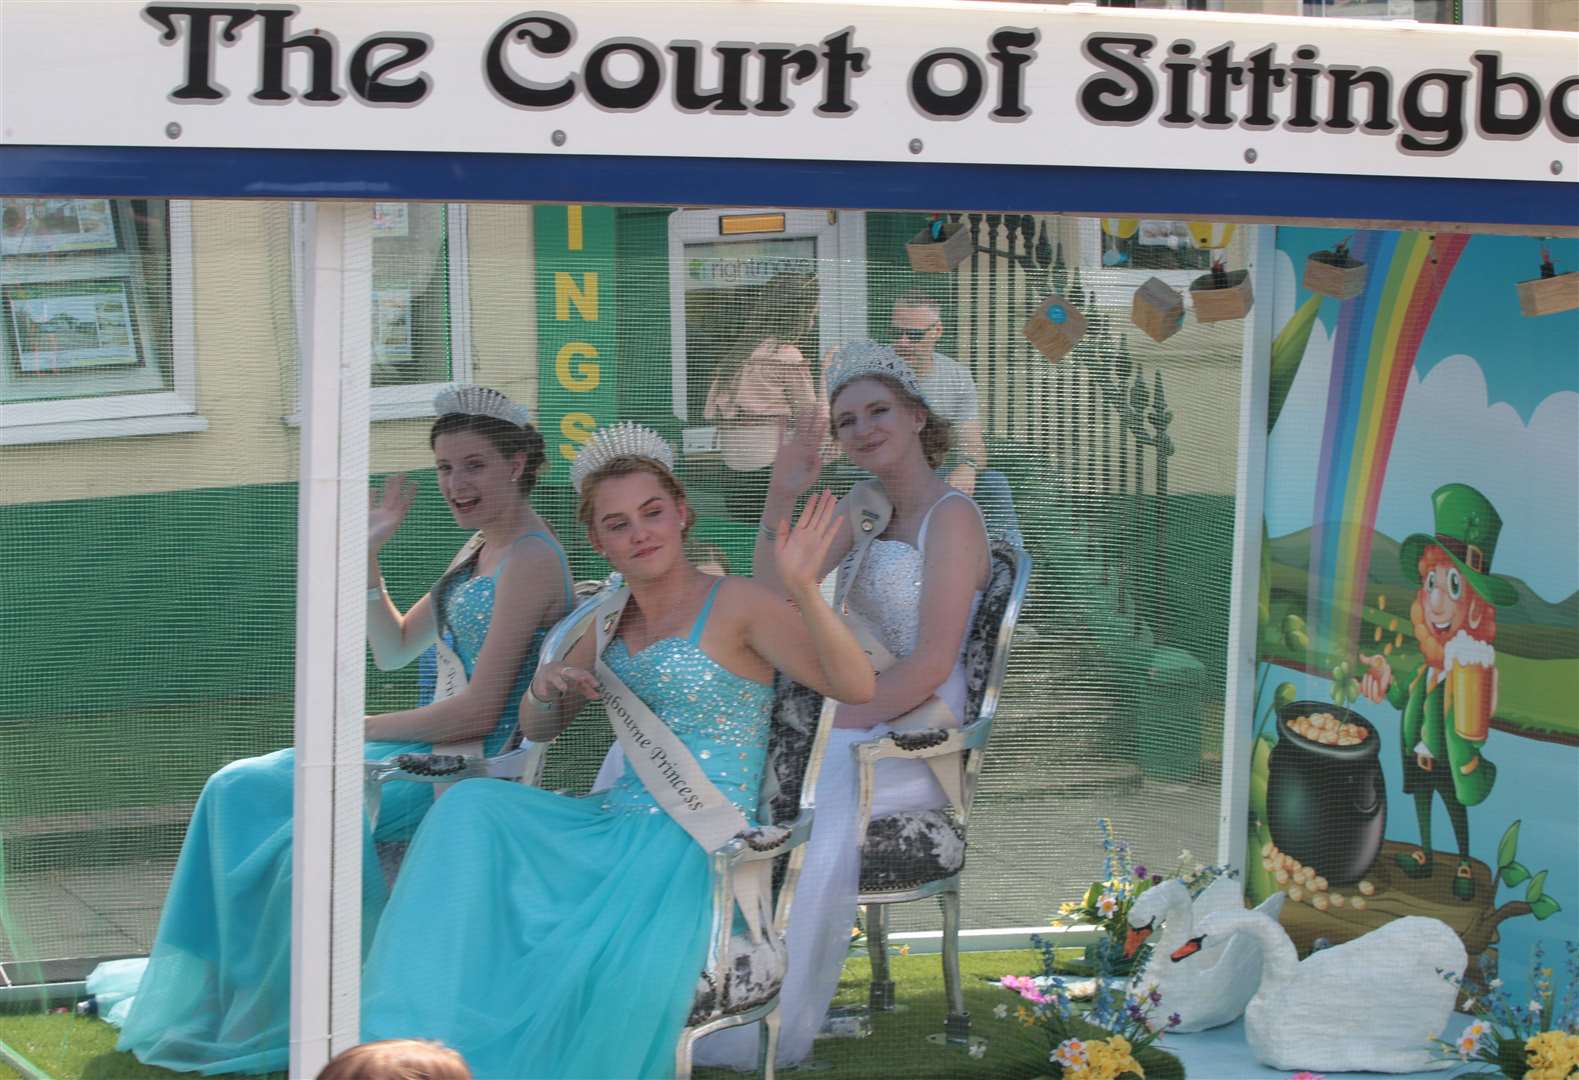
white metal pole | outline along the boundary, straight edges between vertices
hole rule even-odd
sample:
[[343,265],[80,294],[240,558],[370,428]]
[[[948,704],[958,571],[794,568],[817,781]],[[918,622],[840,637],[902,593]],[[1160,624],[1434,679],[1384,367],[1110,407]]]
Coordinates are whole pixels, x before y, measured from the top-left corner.
[[1235,509],[1223,733],[1217,864],[1242,868],[1245,855],[1250,766],[1248,755],[1254,697],[1259,619],[1260,564],[1263,521],[1267,441],[1266,429],[1274,313],[1276,253],[1274,225],[1255,225],[1251,287],[1257,300],[1252,318],[1246,320],[1242,350]]
[[361,925],[362,793],[361,772],[364,687],[366,496],[368,453],[370,230],[366,205],[323,203],[306,217],[312,230],[304,299],[305,347],[302,355],[297,607],[290,1077],[314,1077],[332,1055],[357,1042]]

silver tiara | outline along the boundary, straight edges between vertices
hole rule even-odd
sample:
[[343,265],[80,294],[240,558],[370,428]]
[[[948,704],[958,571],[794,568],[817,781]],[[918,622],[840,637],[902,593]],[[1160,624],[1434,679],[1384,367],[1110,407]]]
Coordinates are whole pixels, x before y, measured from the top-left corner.
[[925,397],[913,369],[891,348],[866,339],[849,342],[837,349],[825,370],[825,381],[830,403],[845,385],[859,378],[876,375],[888,376],[898,382],[906,392],[923,401]]
[[439,391],[432,400],[435,414],[439,416],[457,414],[492,417],[522,427],[530,426],[532,419],[530,411],[526,406],[515,403],[501,392],[484,386],[469,384],[452,384]]
[[579,493],[585,478],[611,461],[624,457],[636,457],[652,460],[671,473],[674,466],[674,452],[669,443],[655,431],[630,421],[622,421],[597,430],[582,447],[571,464],[569,475],[573,488]]

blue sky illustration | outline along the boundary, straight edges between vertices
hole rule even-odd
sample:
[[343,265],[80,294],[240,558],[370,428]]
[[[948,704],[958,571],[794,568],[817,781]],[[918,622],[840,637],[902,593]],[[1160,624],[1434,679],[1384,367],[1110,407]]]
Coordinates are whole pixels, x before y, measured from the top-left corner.
[[[1419,351],[1415,371],[1422,377],[1449,355],[1466,354],[1482,361],[1490,404],[1507,403],[1528,423],[1537,405],[1557,390],[1579,391],[1579,309],[1533,318],[1521,316],[1515,282],[1539,277],[1541,246],[1549,248],[1558,272],[1579,271],[1579,239],[1474,235],[1467,244],[1442,295]],[[1294,267],[1302,268],[1307,256],[1353,235],[1353,229],[1279,229],[1278,248],[1290,256]],[[1336,329],[1339,301],[1326,300],[1320,317],[1329,335]]]
[[[1376,516],[1376,529],[1396,540],[1430,527],[1431,492],[1448,481],[1471,484],[1490,498],[1504,522],[1493,569],[1521,578],[1544,599],[1555,603],[1579,590],[1579,413],[1579,311],[1525,318],[1518,309],[1515,281],[1538,276],[1541,241],[1535,238],[1474,236],[1454,270],[1424,338],[1409,383]],[[1269,444],[1265,515],[1270,535],[1275,537],[1311,528],[1338,302],[1327,300]],[[1300,281],[1306,256],[1350,235],[1340,230],[1280,229],[1272,302],[1274,326],[1281,327],[1307,293]],[[1579,268],[1579,240],[1550,243],[1559,272]]]

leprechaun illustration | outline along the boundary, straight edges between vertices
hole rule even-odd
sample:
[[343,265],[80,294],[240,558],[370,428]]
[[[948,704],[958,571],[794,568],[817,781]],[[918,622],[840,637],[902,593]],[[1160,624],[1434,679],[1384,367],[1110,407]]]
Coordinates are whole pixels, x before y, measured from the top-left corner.
[[1362,691],[1371,701],[1387,700],[1402,711],[1403,788],[1413,795],[1420,833],[1420,848],[1397,856],[1398,867],[1410,878],[1427,878],[1433,871],[1431,828],[1433,794],[1442,797],[1457,841],[1459,860],[1451,891],[1458,900],[1469,901],[1475,892],[1470,860],[1468,808],[1484,801],[1495,783],[1496,767],[1481,754],[1498,701],[1494,646],[1496,608],[1516,604],[1517,593],[1508,579],[1491,573],[1491,565],[1502,522],[1489,500],[1472,486],[1454,483],[1433,492],[1435,533],[1410,535],[1399,549],[1404,573],[1420,583],[1409,612],[1422,661],[1406,681],[1396,682],[1385,655],[1360,656],[1369,669],[1362,682]]

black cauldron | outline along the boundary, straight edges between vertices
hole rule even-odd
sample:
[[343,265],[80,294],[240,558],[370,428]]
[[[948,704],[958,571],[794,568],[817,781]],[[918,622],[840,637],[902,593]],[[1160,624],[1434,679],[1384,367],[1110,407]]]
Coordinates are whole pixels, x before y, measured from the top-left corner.
[[[1329,703],[1296,700],[1277,709],[1278,741],[1269,758],[1267,813],[1271,838],[1276,847],[1334,885],[1354,883],[1368,872],[1380,850],[1386,823],[1386,796],[1379,758],[1380,740],[1376,729],[1358,713]],[[1367,736],[1355,746],[1326,745],[1303,737],[1287,726],[1296,717],[1322,712],[1332,712],[1340,722],[1364,727]]]

